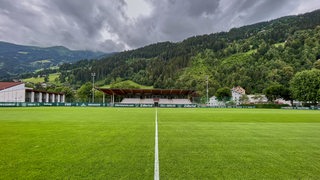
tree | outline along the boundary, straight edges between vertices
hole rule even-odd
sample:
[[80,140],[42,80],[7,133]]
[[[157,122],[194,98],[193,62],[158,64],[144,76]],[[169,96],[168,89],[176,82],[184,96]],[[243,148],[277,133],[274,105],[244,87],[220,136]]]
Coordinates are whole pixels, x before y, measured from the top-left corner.
[[275,102],[273,101],[277,100],[275,99],[282,98],[286,100],[291,100],[290,90],[287,88],[286,88],[282,85],[274,85],[270,86],[264,90],[264,92],[269,101]]
[[262,103],[264,98],[264,96],[260,94],[255,94],[253,97],[253,99],[257,101],[257,103]]
[[292,94],[294,98],[300,101],[304,101],[305,102],[310,101],[315,104],[316,104],[317,101],[320,101],[320,93],[319,95],[320,87],[320,70],[314,69],[312,70],[307,70],[299,72],[294,76],[290,83],[290,87]]
[[49,82],[49,75],[45,75],[44,78],[44,82]]
[[84,84],[77,90],[77,94],[76,94],[79,101],[84,102],[89,102],[90,99],[92,95],[92,84],[89,82],[88,82]]
[[133,83],[135,82],[130,81],[126,80],[128,81],[117,82],[110,85],[110,88],[121,88],[119,89],[123,88],[141,89],[139,88],[141,88],[139,84]]
[[104,93],[100,91],[95,91],[95,103],[102,103],[103,101],[103,95]]
[[228,101],[230,100],[232,96],[230,88],[226,87],[222,88],[221,88],[217,90],[215,94],[216,98],[220,101]]
[[240,102],[243,104],[245,104],[249,102],[249,97],[245,94],[243,94],[240,98]]
[[75,94],[72,88],[71,88],[67,86],[66,86],[62,88],[61,93],[62,91],[65,95],[65,101],[68,102],[73,102],[75,98]]
[[259,47],[257,51],[257,53],[260,53],[258,54],[263,55],[267,53],[270,47],[269,46],[264,40]]
[[319,69],[320,71],[320,59],[318,60],[314,63],[314,68]]

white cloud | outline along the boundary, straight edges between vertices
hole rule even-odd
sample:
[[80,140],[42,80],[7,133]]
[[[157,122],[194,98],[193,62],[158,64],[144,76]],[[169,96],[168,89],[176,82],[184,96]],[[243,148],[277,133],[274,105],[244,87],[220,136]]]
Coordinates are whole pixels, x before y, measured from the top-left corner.
[[150,15],[152,11],[152,7],[151,6],[147,1],[143,0],[125,0],[125,1],[127,5],[125,9],[128,16],[129,17],[133,19],[139,18],[141,16],[148,16]]
[[304,1],[300,2],[298,6],[295,8],[293,10],[291,14],[300,14],[311,11],[315,10],[320,8],[320,1],[318,0],[307,0],[309,1]]

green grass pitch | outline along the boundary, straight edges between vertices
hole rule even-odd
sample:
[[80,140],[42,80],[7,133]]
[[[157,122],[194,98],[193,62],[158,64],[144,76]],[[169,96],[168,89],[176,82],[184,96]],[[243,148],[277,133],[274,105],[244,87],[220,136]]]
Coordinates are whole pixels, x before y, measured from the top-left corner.
[[[160,179],[320,179],[320,111],[271,110],[249,109],[173,109],[159,108],[158,114]],[[0,108],[0,179],[153,179],[154,167],[154,155],[155,109],[127,108],[55,108],[47,107],[45,108]]]
[[137,179],[144,178],[149,179],[153,177],[154,137],[154,109],[143,109],[143,112],[136,109],[89,108],[52,108],[4,108],[0,109],[0,179],[93,179]]

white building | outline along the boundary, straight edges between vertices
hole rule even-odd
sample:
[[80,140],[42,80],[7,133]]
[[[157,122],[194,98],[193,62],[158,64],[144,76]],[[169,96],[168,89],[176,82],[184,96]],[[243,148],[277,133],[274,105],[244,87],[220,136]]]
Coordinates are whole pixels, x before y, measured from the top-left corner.
[[65,95],[62,93],[49,92],[45,91],[40,91],[34,90],[31,88],[26,88],[24,83],[20,82],[0,82],[0,102],[59,102],[64,103],[65,101]]
[[301,106],[304,104],[302,102],[295,100],[292,101],[293,104],[291,104],[291,101],[288,101],[281,98],[277,99],[275,101],[276,104],[286,104],[290,106],[293,106],[291,105],[296,106]]
[[0,82],[0,102],[25,102],[25,97],[26,91],[25,84],[20,82]]
[[209,104],[207,105],[212,106],[225,106],[225,103],[221,101],[218,101],[215,96],[211,97],[209,100]]
[[[232,98],[231,96],[231,101],[233,101],[237,104],[235,105],[240,105],[241,103],[241,98],[244,94],[245,96],[245,91],[242,87],[238,86],[237,87],[233,87],[231,90]],[[212,106],[225,106],[226,104],[224,102],[220,101],[217,100],[215,96],[214,96],[209,99],[209,104],[207,105]]]
[[235,102],[237,106],[238,105],[241,104],[241,98],[244,94],[245,96],[245,91],[242,87],[238,86],[237,87],[233,87],[231,90],[232,96],[231,100]]
[[259,95],[246,95],[248,96],[248,100],[250,104],[255,104],[268,103],[268,100],[266,96],[261,94],[257,94]]

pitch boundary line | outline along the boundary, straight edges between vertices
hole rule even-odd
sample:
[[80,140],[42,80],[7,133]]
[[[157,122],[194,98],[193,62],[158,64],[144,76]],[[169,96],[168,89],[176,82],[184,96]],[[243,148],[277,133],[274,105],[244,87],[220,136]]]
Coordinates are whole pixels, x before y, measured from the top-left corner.
[[158,147],[158,114],[157,109],[156,107],[155,120],[155,160],[154,164],[155,162],[154,167],[154,180],[158,180],[160,179],[159,176],[159,162]]

